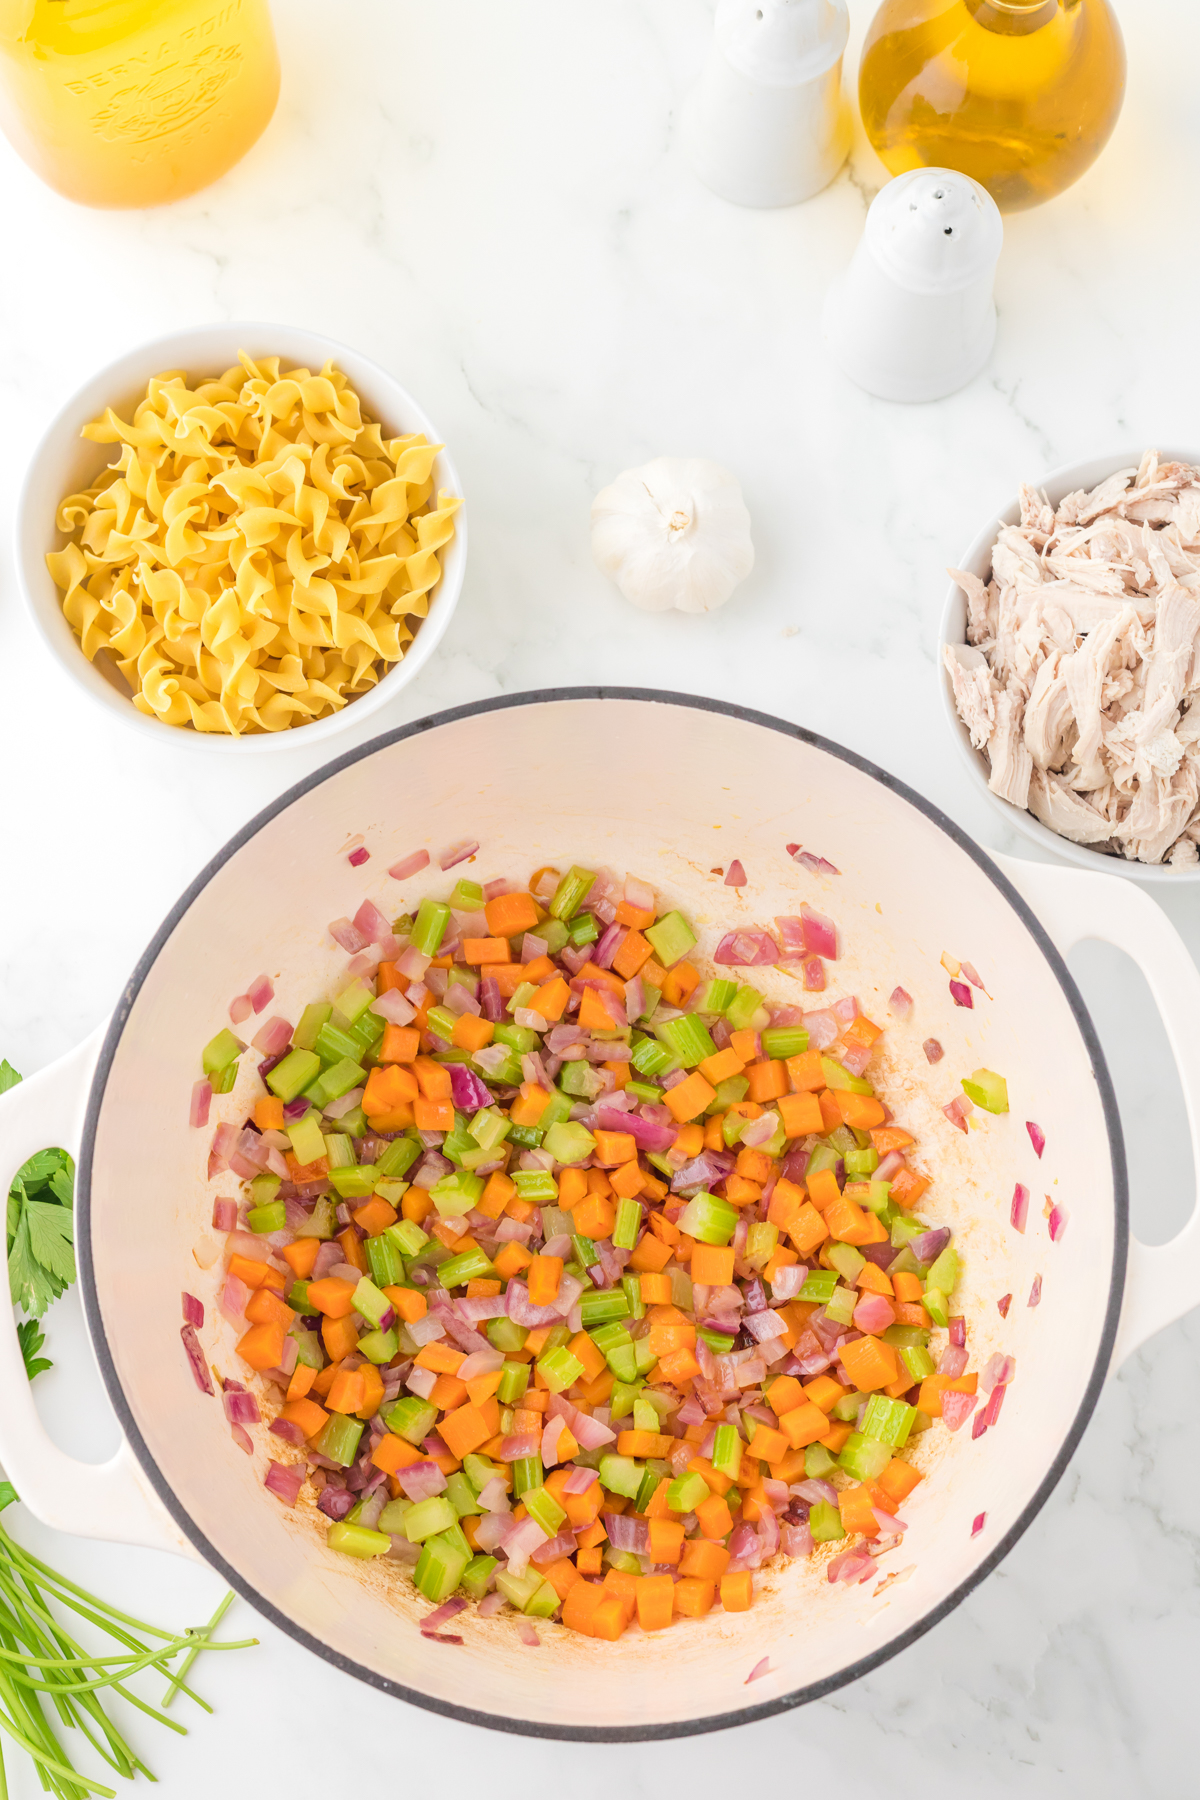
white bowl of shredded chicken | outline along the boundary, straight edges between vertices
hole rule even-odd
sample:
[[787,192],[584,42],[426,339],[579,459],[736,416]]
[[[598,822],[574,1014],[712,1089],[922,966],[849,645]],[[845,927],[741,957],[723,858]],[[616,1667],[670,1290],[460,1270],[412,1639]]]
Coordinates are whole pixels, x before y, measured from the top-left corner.
[[954,570],[941,629],[944,698],[954,733],[975,784],[1002,804],[1006,820],[1031,839],[1082,867],[1106,866],[1147,881],[1173,883],[1200,878],[1200,619],[1200,453],[1148,451],[1065,466],[1047,476],[1040,488],[1022,486],[1014,503],[988,522]]

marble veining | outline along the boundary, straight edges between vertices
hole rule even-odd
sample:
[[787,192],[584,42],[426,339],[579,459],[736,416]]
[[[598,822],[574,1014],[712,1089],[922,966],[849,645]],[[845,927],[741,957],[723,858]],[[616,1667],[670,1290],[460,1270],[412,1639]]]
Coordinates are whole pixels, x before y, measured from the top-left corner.
[[[949,745],[933,682],[944,569],[1018,480],[1110,447],[1200,446],[1191,198],[1200,161],[1195,71],[1200,23],[1186,0],[1145,0],[1121,8],[1130,56],[1130,96],[1111,146],[1079,185],[1047,207],[1006,221],[996,351],[972,386],[938,405],[910,409],[868,399],[829,365],[817,328],[825,286],[848,260],[883,174],[858,131],[850,166],[807,206],[773,213],[738,212],[695,182],[677,146],[677,109],[703,59],[711,17],[704,0],[526,0],[516,9],[486,0],[276,1],[285,84],[277,121],[239,169],[189,203],[144,214],[89,214],[51,195],[0,145],[7,260],[0,292],[0,484],[14,496],[31,444],[58,403],[102,361],[179,323],[238,317],[301,322],[374,354],[417,394],[455,449],[471,511],[471,564],[454,628],[424,677],[357,739],[449,704],[546,685],[606,680],[709,693],[800,721],[880,762],[938,803],[988,846],[1029,854],[972,795]],[[997,1573],[933,1633],[862,1682],[802,1710],[716,1738],[604,1749],[508,1739],[403,1710],[314,1660],[264,1624],[261,1651],[202,1665],[201,1686],[219,1709],[184,1741],[131,1726],[170,1795],[199,1796],[236,1766],[240,1787],[340,1779],[347,1740],[359,1744],[354,1786],[453,1779],[505,1797],[559,1783],[578,1796],[790,1783],[850,1796],[897,1793],[1137,1796],[1191,1790],[1200,1553],[1200,1318],[1155,1338],[1109,1386],[1071,1467],[1042,1515]],[[302,745],[244,768],[195,760],[164,738],[158,755],[72,694],[35,639],[14,594],[8,505],[0,583],[4,856],[0,895],[0,1052],[28,1072],[52,1060],[104,1016],[149,934],[187,881],[241,821],[320,760]],[[620,469],[663,453],[713,456],[740,475],[754,524],[758,566],[724,611],[708,619],[636,613],[590,565],[590,497]],[[1131,1148],[1137,1225],[1162,1240],[1186,1217],[1195,1185],[1177,1089],[1145,991],[1118,956],[1085,948],[1074,961],[1113,1063]],[[18,1529],[65,1568],[166,1623],[208,1615],[217,1578],[150,1553],[54,1538],[23,1518]],[[99,1457],[115,1438],[72,1297],[51,1316],[53,1371],[38,1384],[51,1429]],[[1195,899],[1165,901],[1193,951],[1200,951]],[[850,81],[871,0],[851,0]],[[9,1778],[19,1800],[39,1791],[20,1765]]]

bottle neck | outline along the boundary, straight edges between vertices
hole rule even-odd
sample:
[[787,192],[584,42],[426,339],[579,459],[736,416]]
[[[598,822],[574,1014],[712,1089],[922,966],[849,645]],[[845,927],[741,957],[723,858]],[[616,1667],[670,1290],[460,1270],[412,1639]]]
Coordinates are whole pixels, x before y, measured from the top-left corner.
[[978,25],[998,35],[1019,36],[1031,34],[1051,23],[1059,9],[1059,0],[964,0],[965,7]]

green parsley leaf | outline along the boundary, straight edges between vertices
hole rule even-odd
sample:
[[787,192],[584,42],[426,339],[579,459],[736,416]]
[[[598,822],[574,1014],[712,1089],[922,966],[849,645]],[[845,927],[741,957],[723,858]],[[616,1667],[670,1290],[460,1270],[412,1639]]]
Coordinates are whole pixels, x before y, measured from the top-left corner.
[[[15,1176],[6,1201],[6,1236],[13,1304],[37,1320],[77,1277],[73,1246],[73,1159],[61,1148],[46,1148],[28,1159]],[[0,1094],[15,1086],[22,1078],[6,1060],[0,1063]]]
[[51,1280],[59,1282],[61,1292],[77,1278],[73,1249],[73,1216],[67,1208],[55,1203],[30,1202],[26,1204],[25,1215],[28,1225],[31,1252]]
[[31,1382],[38,1374],[47,1370],[53,1366],[52,1361],[37,1354],[44,1348],[45,1337],[34,1319],[27,1319],[19,1322],[17,1326],[17,1333],[28,1378]]
[[0,1095],[19,1083],[22,1079],[21,1075],[8,1063],[7,1059],[2,1059],[0,1063]]

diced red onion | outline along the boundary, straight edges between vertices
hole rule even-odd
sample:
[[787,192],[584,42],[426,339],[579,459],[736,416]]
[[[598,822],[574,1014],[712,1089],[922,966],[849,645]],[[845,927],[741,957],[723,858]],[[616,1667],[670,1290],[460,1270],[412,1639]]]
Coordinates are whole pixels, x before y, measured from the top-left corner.
[[378,968],[381,958],[381,953],[378,946],[371,946],[353,957],[347,966],[347,972],[352,976],[363,976],[374,973]]
[[985,1395],[990,1394],[997,1385],[1003,1385],[1012,1380],[1015,1373],[1015,1358],[996,1351],[989,1359],[979,1377],[979,1389]]
[[370,941],[368,937],[360,931],[349,918],[343,917],[330,922],[328,928],[331,936],[348,954],[353,955],[365,948]]
[[823,992],[826,987],[826,974],[824,962],[817,956],[806,956],[802,963],[802,979],[805,992]]
[[181,1327],[181,1337],[196,1384],[202,1393],[212,1395],[214,1390],[208,1367],[196,1333],[195,1325],[190,1322]]
[[503,1478],[498,1475],[489,1479],[480,1490],[478,1496],[480,1505],[485,1513],[494,1514],[508,1514],[511,1510],[507,1491]]
[[476,1541],[481,1552],[489,1554],[500,1548],[512,1525],[511,1511],[507,1509],[500,1511],[489,1511],[482,1515],[475,1529]]
[[949,1227],[937,1227],[928,1230],[909,1240],[908,1248],[919,1263],[928,1264],[936,1260],[949,1243],[952,1235]]
[[895,1312],[887,1297],[881,1294],[866,1292],[856,1305],[853,1316],[856,1327],[866,1334],[879,1333],[895,1323]]
[[740,930],[725,934],[713,954],[713,960],[718,964],[726,966],[764,966],[778,962],[781,956],[779,947],[767,932]]
[[942,1394],[942,1421],[951,1432],[957,1431],[974,1410],[977,1404],[977,1396],[953,1390],[944,1390]]
[[192,1128],[202,1128],[208,1124],[212,1093],[211,1084],[206,1080],[196,1082],[192,1090],[189,1114],[189,1123]]
[[836,1018],[843,1027],[849,1026],[860,1013],[856,996],[844,996],[833,1002],[830,1009]]
[[781,1549],[785,1555],[791,1558],[807,1558],[813,1553],[814,1543],[808,1523],[799,1526],[783,1523],[780,1528]]
[[390,921],[373,902],[366,899],[359,908],[352,921],[354,928],[364,939],[363,948],[367,942],[377,943],[393,934]]
[[559,1413],[565,1417],[569,1428],[582,1449],[589,1450],[599,1449],[615,1441],[617,1434],[606,1423],[595,1416],[583,1412],[564,1399],[562,1395],[552,1395],[548,1407],[549,1414]]
[[841,871],[824,858],[811,852],[802,849],[800,845],[792,844],[785,846],[788,855],[800,866],[812,873],[836,875]]
[[446,1490],[446,1478],[438,1464],[431,1460],[409,1464],[396,1471],[396,1477],[407,1498],[415,1502],[433,1498]]
[[602,1517],[609,1540],[615,1550],[641,1555],[649,1552],[649,1529],[646,1521],[626,1514],[603,1513]]
[[749,1121],[743,1128],[739,1141],[747,1147],[754,1148],[769,1141],[773,1137],[778,1126],[778,1115],[767,1110],[759,1118]]
[[950,1315],[948,1321],[949,1341],[951,1345],[957,1348],[963,1348],[966,1343],[966,1321],[964,1316],[958,1315]]
[[541,1647],[541,1638],[536,1629],[528,1619],[518,1617],[517,1626],[517,1633],[522,1643],[527,1647]]
[[365,863],[370,857],[370,853],[365,847],[360,845],[349,852],[347,859],[352,867],[358,867]]
[[886,1154],[876,1169],[874,1179],[881,1181],[891,1181],[894,1177],[905,1165],[905,1159],[902,1153],[898,1151],[891,1151]]
[[825,1481],[809,1478],[796,1485],[793,1491],[797,1497],[811,1504],[822,1502],[832,1505],[837,1505],[837,1493],[831,1484]]
[[[492,1617],[502,1609],[505,1603],[502,1595],[497,1591],[489,1591],[479,1602],[477,1608],[477,1616],[484,1618]],[[494,1573],[490,1579],[494,1579]]]
[[248,995],[244,994],[234,997],[229,1006],[228,1011],[231,1022],[236,1026],[250,1016],[253,1010],[252,1003]]
[[392,879],[403,881],[428,866],[430,859],[428,851],[418,850],[390,866],[387,872]]
[[863,1075],[872,1055],[872,1046],[852,1043],[844,1046],[840,1060],[847,1071],[859,1078]]
[[903,1017],[907,1017],[911,1014],[914,1003],[913,998],[903,987],[898,985],[893,991],[889,998],[889,1006],[892,1011]]
[[848,1584],[858,1584],[869,1578],[877,1570],[874,1558],[862,1548],[856,1548],[842,1553],[831,1560],[827,1570],[828,1582],[844,1581]]
[[778,1519],[773,1509],[760,1510],[758,1531],[760,1550],[764,1560],[776,1554],[779,1548],[780,1538]]
[[961,965],[961,972],[973,986],[986,992],[985,984],[971,963],[964,961]]
[[572,1465],[563,1484],[563,1493],[578,1495],[586,1492],[599,1478],[596,1470],[580,1466]]
[[739,888],[747,885],[747,877],[743,866],[740,860],[734,859],[730,864],[724,879],[724,885],[734,888]]
[[975,1516],[972,1526],[971,1533],[972,1539],[983,1531],[986,1522],[987,1516],[986,1512],[982,1512]]
[[956,1380],[966,1369],[968,1361],[968,1353],[965,1348],[950,1343],[943,1352],[937,1366],[937,1373]]
[[955,1004],[969,1009],[973,1008],[973,998],[970,986],[963,982],[951,979],[949,983],[950,992]]
[[997,1308],[1002,1318],[1006,1318],[1014,1296],[1010,1293],[1001,1297],[997,1302]]
[[287,1465],[273,1461],[268,1462],[264,1483],[265,1487],[287,1505],[295,1506],[306,1477],[304,1462]]
[[282,1440],[298,1448],[303,1446],[305,1442],[304,1434],[295,1422],[279,1416],[272,1421],[268,1431]]
[[908,1528],[907,1523],[895,1515],[877,1507],[872,1507],[875,1520],[881,1532],[885,1535],[902,1535]]
[[594,947],[593,960],[598,967],[610,970],[614,958],[628,934],[628,927],[614,922],[607,927]]
[[795,1299],[804,1283],[808,1272],[804,1265],[799,1263],[780,1267],[772,1281],[772,1300],[783,1303]]
[[1044,1150],[1046,1139],[1041,1127],[1034,1122],[1026,1121],[1026,1128],[1036,1155],[1040,1160]]
[[198,1329],[204,1327],[205,1315],[205,1310],[202,1302],[192,1295],[184,1291],[182,1295],[182,1315],[185,1323]]
[[414,1342],[421,1346],[427,1343],[442,1339],[446,1334],[446,1328],[442,1320],[428,1312],[424,1318],[407,1324],[407,1329]]
[[252,1041],[253,1047],[261,1052],[264,1056],[273,1057],[280,1055],[291,1043],[293,1028],[287,1020],[279,1016],[272,1016],[261,1028]]
[[508,1559],[509,1572],[518,1577],[525,1575],[531,1555],[551,1540],[533,1518],[527,1517],[510,1529],[503,1542],[504,1551]]
[[473,856],[480,850],[479,842],[474,840],[464,840],[449,847],[441,852],[438,857],[439,866],[444,872]]
[[438,1378],[434,1371],[415,1365],[409,1372],[405,1384],[409,1391],[424,1399],[429,1399]]
[[237,1226],[237,1202],[231,1198],[220,1197],[214,1200],[212,1219],[212,1225],[215,1230],[231,1233]]
[[953,1126],[964,1133],[968,1131],[967,1120],[974,1110],[973,1102],[964,1094],[959,1094],[941,1109]]
[[220,1303],[221,1310],[234,1322],[240,1324],[244,1323],[244,1312],[252,1291],[239,1277],[230,1273],[226,1277],[221,1296]]
[[800,912],[803,948],[808,954],[819,956],[827,960],[838,960],[839,952],[837,927],[832,920],[803,903]]
[[1051,1241],[1056,1242],[1060,1239],[1064,1232],[1069,1219],[1069,1215],[1066,1209],[1060,1204],[1055,1204],[1051,1209],[1048,1219],[1048,1230]]
[[257,1424],[261,1422],[261,1414],[255,1397],[237,1384],[227,1383],[223,1398],[224,1410],[231,1424]]
[[924,1041],[922,1048],[928,1062],[934,1064],[941,1060],[944,1054],[943,1048],[939,1041],[932,1037]]
[[230,1424],[230,1431],[234,1441],[247,1455],[253,1455],[253,1443],[248,1433],[241,1424],[234,1422]]
[[993,1388],[983,1415],[987,1427],[991,1428],[997,1423],[999,1415],[1007,1389],[1007,1385],[1002,1383]]
[[1021,1183],[1015,1184],[1010,1210],[1010,1222],[1013,1228],[1019,1232],[1024,1233],[1027,1220],[1029,1197],[1029,1190]]

